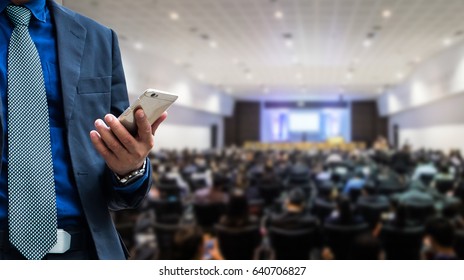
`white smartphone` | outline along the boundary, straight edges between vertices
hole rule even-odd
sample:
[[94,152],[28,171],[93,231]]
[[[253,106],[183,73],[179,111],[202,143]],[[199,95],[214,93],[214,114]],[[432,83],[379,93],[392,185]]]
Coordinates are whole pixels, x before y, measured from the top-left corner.
[[162,91],[154,89],[147,89],[138,99],[119,116],[119,120],[133,136],[137,134],[137,126],[135,121],[134,116],[135,111],[139,108],[143,109],[151,125],[177,100],[178,96]]

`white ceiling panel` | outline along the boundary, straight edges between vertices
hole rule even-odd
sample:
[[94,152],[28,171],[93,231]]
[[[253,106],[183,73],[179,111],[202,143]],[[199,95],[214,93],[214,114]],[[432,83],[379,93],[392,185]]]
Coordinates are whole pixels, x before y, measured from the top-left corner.
[[[192,77],[196,77],[203,83],[214,85],[222,89],[231,89],[237,98],[252,97],[262,97],[274,93],[302,96],[306,94],[329,94],[359,95],[364,98],[375,97],[381,87],[402,82],[420,62],[437,53],[446,50],[445,39],[452,45],[462,40],[464,27],[464,0],[206,0],[64,0],[64,5],[88,16],[116,30],[121,40],[134,45],[134,49],[143,45],[143,51],[184,67]],[[386,9],[392,13],[388,19],[381,15]]]

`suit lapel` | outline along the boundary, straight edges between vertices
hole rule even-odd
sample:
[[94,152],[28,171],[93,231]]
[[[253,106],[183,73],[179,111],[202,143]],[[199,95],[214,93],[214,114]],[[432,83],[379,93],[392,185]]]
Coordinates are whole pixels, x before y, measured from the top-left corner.
[[54,19],[56,29],[58,56],[61,85],[63,100],[64,112],[66,121],[66,125],[68,125],[72,115],[75,96],[77,93],[77,86],[80,74],[80,66],[84,48],[86,35],[86,29],[75,20],[73,12],[63,8],[51,0],[49,6]]

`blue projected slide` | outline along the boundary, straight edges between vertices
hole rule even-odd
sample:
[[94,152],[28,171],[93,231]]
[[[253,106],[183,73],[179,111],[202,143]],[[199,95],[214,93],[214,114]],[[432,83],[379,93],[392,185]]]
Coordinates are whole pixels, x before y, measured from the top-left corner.
[[305,111],[307,112],[289,112],[289,132],[300,132],[315,133],[319,133],[320,129],[320,116],[319,112],[311,112]]

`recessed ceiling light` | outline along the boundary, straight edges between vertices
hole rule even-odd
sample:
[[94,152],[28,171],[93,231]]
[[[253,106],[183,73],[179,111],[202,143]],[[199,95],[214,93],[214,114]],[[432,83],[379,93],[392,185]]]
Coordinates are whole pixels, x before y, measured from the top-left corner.
[[213,41],[210,41],[209,44],[210,47],[213,48],[217,48],[218,44],[217,46],[217,42]]
[[198,72],[197,77],[200,81],[203,81],[205,77],[203,73],[199,73]]
[[369,39],[365,39],[363,42],[363,46],[366,48],[368,48],[372,45],[372,41]]
[[252,80],[253,79],[253,75],[250,73],[249,72],[246,76],[247,81],[248,80]]
[[416,57],[413,59],[414,63],[420,63],[422,61],[421,57]]
[[392,16],[392,12],[390,10],[386,9],[387,10],[383,10],[382,13],[382,17],[386,19],[390,18]]
[[352,80],[353,78],[353,73],[352,72],[348,72],[347,74],[346,72],[345,78],[348,80]]
[[134,43],[134,48],[137,50],[142,50],[144,46],[143,47],[143,43],[139,42],[135,42],[137,43]]
[[292,48],[294,44],[293,45],[293,40],[289,39],[287,39],[286,41],[285,39],[285,44],[288,48]]
[[298,79],[301,80],[302,78],[302,74],[300,73],[298,73],[294,76]]
[[400,72],[397,72],[396,74],[396,78],[400,80],[402,80],[404,77],[404,73]]
[[452,44],[452,40],[449,38],[445,38],[445,40],[444,38],[442,42],[443,46],[444,46],[446,47],[451,45]]
[[177,21],[179,18],[179,14],[173,11],[174,12],[170,12],[169,15],[170,19],[174,21]]
[[279,20],[283,18],[283,14],[282,12],[278,10],[279,11],[275,11],[274,16],[275,18]]

